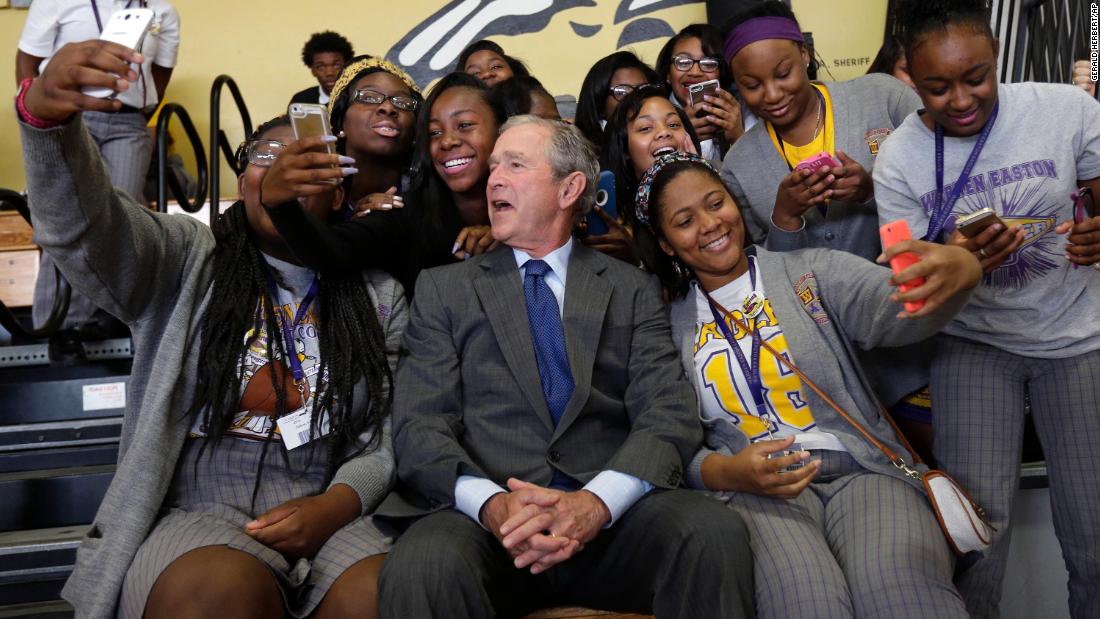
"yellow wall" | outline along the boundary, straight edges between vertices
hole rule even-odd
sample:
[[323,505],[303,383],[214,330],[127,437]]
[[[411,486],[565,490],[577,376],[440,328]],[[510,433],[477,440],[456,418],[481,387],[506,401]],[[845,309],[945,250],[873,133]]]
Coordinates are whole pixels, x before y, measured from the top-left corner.
[[[444,3],[419,0],[391,2],[336,0],[311,5],[295,0],[266,0],[262,3],[227,0],[175,0],[182,22],[182,39],[179,62],[165,98],[185,105],[205,142],[209,131],[209,87],[215,76],[226,72],[238,82],[256,124],[283,112],[290,95],[313,81],[299,58],[301,46],[311,33],[330,28],[350,38],[358,53],[383,54]],[[555,14],[541,31],[517,36],[492,36],[509,52],[525,60],[550,91],[556,94],[576,94],[586,71],[596,59],[613,51],[625,26],[634,19],[613,24],[616,11],[628,3],[617,0],[598,0],[597,6],[569,8]],[[829,56],[872,57],[877,49],[885,12],[885,0],[795,0],[794,7],[803,22],[803,30],[813,30],[819,47],[843,52]],[[12,106],[4,104],[0,122],[0,187],[23,189],[24,183],[18,135]],[[8,84],[14,84],[14,56],[26,11],[0,9],[0,67],[6,67]],[[705,18],[704,4],[698,3],[659,9],[636,17],[664,20],[674,30]],[[243,129],[226,92],[223,98],[223,127],[234,144],[243,138]],[[652,64],[663,41],[655,40],[629,46]],[[569,22],[602,25],[598,33],[584,39],[576,34]],[[834,78],[845,79],[866,71],[866,67],[830,67]],[[222,195],[233,194],[235,184],[227,167],[222,168]],[[839,19],[843,15],[859,15],[859,19]]]

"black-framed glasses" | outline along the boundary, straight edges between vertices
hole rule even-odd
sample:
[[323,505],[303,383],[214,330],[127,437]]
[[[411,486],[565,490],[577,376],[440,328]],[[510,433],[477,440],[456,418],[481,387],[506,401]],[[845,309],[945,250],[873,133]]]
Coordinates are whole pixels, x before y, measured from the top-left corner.
[[283,143],[276,140],[258,139],[243,141],[238,147],[236,153],[237,171],[243,171],[247,165],[251,164],[261,167],[271,167],[278,157],[286,147]]
[[698,63],[700,69],[704,72],[713,72],[718,70],[720,65],[720,60],[713,57],[705,57],[698,59],[682,54],[676,56],[672,59],[672,63],[675,68],[682,72],[690,71],[693,66]]
[[369,89],[361,89],[356,91],[352,99],[352,103],[359,103],[371,105],[379,105],[388,99],[396,108],[406,111],[415,111],[418,106],[418,101],[412,97],[402,96],[394,96]]

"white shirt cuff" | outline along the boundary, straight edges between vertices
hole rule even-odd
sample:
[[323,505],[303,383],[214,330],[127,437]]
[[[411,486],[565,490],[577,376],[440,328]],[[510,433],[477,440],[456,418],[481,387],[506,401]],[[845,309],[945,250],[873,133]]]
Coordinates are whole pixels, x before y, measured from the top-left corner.
[[630,475],[616,471],[606,470],[601,472],[583,487],[593,493],[606,505],[611,515],[611,519],[604,528],[609,528],[637,501],[653,489],[653,485],[645,481]]
[[492,496],[507,491],[495,483],[487,479],[469,475],[463,475],[458,478],[455,485],[455,509],[465,514],[484,528],[479,517],[481,509]]

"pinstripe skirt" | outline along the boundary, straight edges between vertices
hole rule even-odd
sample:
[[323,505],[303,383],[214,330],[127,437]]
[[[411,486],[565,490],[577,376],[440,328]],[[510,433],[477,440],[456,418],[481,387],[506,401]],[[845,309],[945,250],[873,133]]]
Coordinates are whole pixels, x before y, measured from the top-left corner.
[[284,598],[286,609],[291,616],[304,617],[313,611],[338,577],[353,564],[367,557],[388,552],[393,540],[377,528],[369,517],[357,519],[333,534],[312,559],[302,558],[292,562],[278,552],[260,543],[245,533],[245,523],[289,500],[325,491],[324,478],[326,456],[323,442],[319,441],[311,463],[310,447],[302,447],[283,455],[282,444],[270,444],[264,463],[261,485],[253,507],[252,497],[263,446],[261,442],[228,438],[198,457],[203,440],[186,440],[159,519],[139,549],[127,573],[119,603],[119,617],[138,618],[142,616],[148,596],[160,574],[174,561],[189,551],[208,546],[225,546],[248,553],[265,563],[274,575]]

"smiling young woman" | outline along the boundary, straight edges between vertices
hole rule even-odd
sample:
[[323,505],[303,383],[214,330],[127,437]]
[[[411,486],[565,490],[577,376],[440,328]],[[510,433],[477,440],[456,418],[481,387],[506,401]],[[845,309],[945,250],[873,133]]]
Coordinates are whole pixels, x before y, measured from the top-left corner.
[[[1100,219],[1086,213],[1087,197],[1076,210],[1073,195],[1081,185],[1100,192],[1100,105],[1074,86],[1036,83],[997,84],[998,43],[991,33],[989,7],[982,0],[907,0],[898,4],[898,22],[910,72],[925,109],[909,116],[884,147],[874,171],[880,221],[906,219],[914,235],[966,248],[981,260],[985,275],[970,304],[945,328],[932,369],[931,386],[934,395],[934,453],[939,464],[959,480],[986,509],[996,532],[990,549],[958,575],[957,582],[974,617],[997,616],[1011,529],[1009,517],[1018,482],[1026,400],[1043,447],[1050,478],[1055,527],[1069,571],[1070,611],[1074,617],[1100,617],[1100,478],[1095,474],[1094,449],[1100,441],[1100,417],[1094,414],[1100,391],[1100,276],[1087,266],[1100,260]],[[955,229],[954,218],[989,207],[1000,221],[968,236]]]
[[317,268],[360,269],[371,266],[393,273],[410,292],[421,269],[449,263],[487,250],[492,246],[485,193],[489,157],[499,129],[505,120],[503,108],[489,94],[488,87],[475,76],[457,72],[443,77],[429,92],[417,120],[413,170],[417,172],[411,180],[407,208],[397,205],[343,222],[327,223],[307,216],[292,204],[270,209],[271,218],[301,261]]
[[[953,559],[920,486],[909,479],[779,360],[794,362],[881,442],[897,445],[891,426],[883,419],[854,350],[870,345],[904,345],[934,335],[962,305],[981,274],[975,258],[958,248],[911,241],[902,249],[922,254],[921,270],[928,283],[911,292],[928,300],[920,315],[898,320],[889,270],[847,253],[823,249],[783,253],[745,246],[742,214],[713,167],[696,156],[677,153],[661,156],[643,176],[636,196],[636,233],[646,267],[657,274],[671,303],[671,327],[684,369],[695,386],[706,440],[688,468],[688,482],[692,488],[711,491],[746,520],[753,546],[757,615],[765,619],[795,617],[966,617],[964,605],[951,583]],[[902,273],[903,282],[917,273]]]

